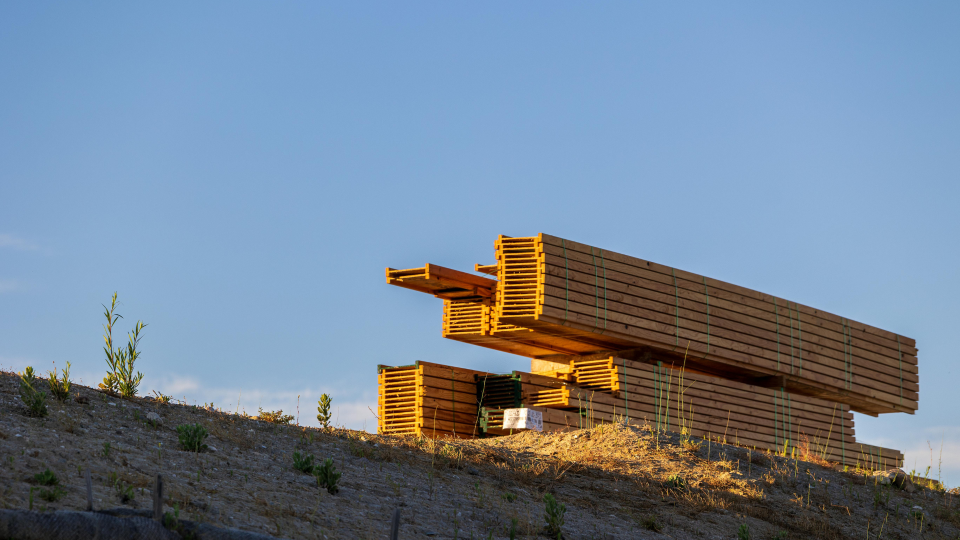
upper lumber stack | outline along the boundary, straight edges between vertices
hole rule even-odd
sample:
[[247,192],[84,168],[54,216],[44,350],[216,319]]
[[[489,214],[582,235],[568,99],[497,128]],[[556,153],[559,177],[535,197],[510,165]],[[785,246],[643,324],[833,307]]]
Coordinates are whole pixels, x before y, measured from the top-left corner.
[[856,411],[871,414],[917,411],[919,387],[915,340],[793,302],[714,279],[541,233],[535,237],[513,238],[502,236],[496,242],[498,284],[496,288],[494,322],[530,329],[562,343],[577,343],[599,350],[622,351],[645,348],[685,365],[690,370],[760,386],[784,388],[791,392],[848,404]]

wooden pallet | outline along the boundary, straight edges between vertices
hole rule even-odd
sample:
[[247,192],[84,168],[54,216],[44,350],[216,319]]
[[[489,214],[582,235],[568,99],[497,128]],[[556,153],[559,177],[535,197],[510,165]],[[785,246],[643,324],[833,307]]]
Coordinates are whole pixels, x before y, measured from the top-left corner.
[[916,411],[919,388],[915,340],[815,309],[716,280],[541,233],[538,237],[513,238],[501,237],[496,242],[498,281],[493,317],[495,324],[509,324],[598,349],[636,352],[634,359],[650,358],[642,349],[669,356],[679,363],[686,356],[687,366],[692,370],[762,386],[783,386],[793,393],[818,397],[850,405],[854,410],[868,414]]

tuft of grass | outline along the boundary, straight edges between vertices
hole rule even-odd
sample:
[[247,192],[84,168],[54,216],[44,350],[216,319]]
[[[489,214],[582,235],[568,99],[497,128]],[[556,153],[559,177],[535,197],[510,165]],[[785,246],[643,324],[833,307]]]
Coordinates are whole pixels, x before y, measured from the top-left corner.
[[178,442],[183,450],[195,452],[200,452],[208,448],[204,441],[208,435],[207,430],[202,425],[198,424],[184,424],[177,426],[176,430],[178,435]]
[[501,498],[505,501],[508,502],[513,502],[517,499],[517,495],[513,493],[509,492],[505,492],[501,494]]
[[335,494],[339,491],[338,483],[342,474],[335,469],[332,458],[326,458],[321,466],[314,466],[313,473],[317,478],[318,486],[327,489],[328,493]]
[[71,380],[69,380],[70,362],[66,362],[66,368],[63,372],[61,377],[58,377],[57,369],[55,366],[52,372],[48,372],[48,381],[52,396],[60,402],[64,402],[70,399]]
[[555,497],[548,492],[544,497],[545,509],[544,517],[546,522],[545,533],[551,537],[555,537],[559,540],[562,536],[562,527],[564,523],[564,517],[566,510],[565,505],[556,501]]
[[111,450],[111,446],[110,442],[104,442],[103,445],[103,455],[105,458],[109,458],[109,455]]
[[751,536],[749,528],[747,524],[743,522],[740,526],[737,532],[737,536],[738,540],[750,540]]
[[663,529],[663,525],[658,519],[656,515],[650,515],[641,519],[640,524],[646,529],[655,532],[661,532]]
[[155,396],[155,400],[159,403],[165,405],[169,404],[173,396],[163,394],[154,390],[153,391]]
[[298,451],[293,452],[294,469],[308,474],[312,474],[315,468],[313,455],[303,455]]
[[20,382],[19,393],[22,401],[27,407],[27,412],[28,416],[41,417],[47,416],[48,412],[46,401],[46,393],[41,391],[37,390],[38,380],[32,367],[28,366],[23,373],[20,374]]
[[284,425],[293,422],[294,416],[290,415],[284,415],[282,409],[277,411],[265,411],[258,407],[258,414],[257,419],[271,423]]
[[332,416],[331,413],[331,406],[332,400],[327,393],[322,394],[318,403],[318,413],[317,418],[323,428],[326,429],[329,427],[329,423]]

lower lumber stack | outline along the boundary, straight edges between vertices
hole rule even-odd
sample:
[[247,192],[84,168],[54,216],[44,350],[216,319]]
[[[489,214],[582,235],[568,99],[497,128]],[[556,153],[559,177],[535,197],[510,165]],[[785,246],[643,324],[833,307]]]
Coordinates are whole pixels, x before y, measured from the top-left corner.
[[419,361],[412,365],[395,367],[378,365],[378,431],[384,434],[407,434],[440,437],[470,438],[478,435],[477,428],[478,409],[476,376],[489,375],[484,372]]
[[687,433],[691,435],[772,451],[809,452],[846,465],[901,465],[904,457],[899,451],[858,443],[855,437],[853,416],[848,406],[787,392],[782,389],[764,388],[672,368],[610,357],[605,359],[589,359],[573,362],[567,367],[538,373],[567,381],[585,390],[596,390],[610,396],[604,400],[593,397],[594,402],[616,403],[623,420],[630,422],[639,419],[662,431]]

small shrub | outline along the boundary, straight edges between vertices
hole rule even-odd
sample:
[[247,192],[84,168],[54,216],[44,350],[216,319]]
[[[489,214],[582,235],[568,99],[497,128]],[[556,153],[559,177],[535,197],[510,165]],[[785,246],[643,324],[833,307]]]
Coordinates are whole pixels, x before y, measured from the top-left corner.
[[39,492],[39,497],[44,500],[50,502],[55,502],[64,496],[66,492],[61,486],[57,485],[50,489],[41,489]]
[[208,448],[204,441],[208,435],[207,430],[198,423],[196,424],[185,424],[177,426],[176,430],[178,435],[179,444],[183,450],[195,452],[200,452]]
[[165,405],[169,404],[171,400],[171,396],[160,393],[155,390],[152,390],[155,396],[155,400],[159,403]]
[[116,491],[121,504],[125,504],[131,501],[133,501],[135,496],[133,487],[129,485],[122,481],[118,480],[115,485]]
[[565,505],[556,501],[555,497],[548,492],[544,497],[545,507],[545,516],[546,524],[545,531],[549,536],[554,537],[561,538],[561,530],[564,523],[564,517],[566,510]]
[[509,492],[504,492],[501,496],[502,499],[508,502],[513,502],[517,499],[517,495],[513,493]]
[[69,380],[70,362],[66,362],[66,368],[62,374],[62,378],[58,378],[57,369],[55,366],[53,371],[48,373],[48,381],[51,393],[54,398],[61,402],[67,401],[70,397],[71,381]]
[[342,473],[337,471],[334,466],[332,458],[326,458],[321,466],[314,466],[313,473],[317,478],[319,487],[324,488],[331,494],[335,494],[339,491],[338,483]]
[[741,524],[738,530],[737,535],[738,540],[750,540],[751,537],[748,525],[745,523]]
[[59,484],[59,480],[53,472],[48,468],[42,472],[34,475],[33,479],[40,485],[45,486],[54,486]]
[[295,417],[291,415],[283,415],[282,409],[277,411],[265,411],[258,407],[258,415],[257,419],[263,421],[276,424],[290,424]]
[[308,474],[312,474],[315,468],[313,455],[302,455],[298,450],[293,453],[294,469]]
[[640,524],[646,529],[655,532],[661,532],[663,529],[663,525],[658,519],[656,515],[650,515],[641,519]]
[[46,393],[41,391],[37,390],[38,380],[35,375],[33,368],[28,366],[20,376],[20,382],[19,393],[22,401],[27,407],[29,416],[40,417],[47,416],[48,412],[46,404]]
[[110,442],[104,442],[103,445],[103,455],[105,458],[109,458],[109,454],[111,449],[111,445]]
[[684,489],[686,484],[684,478],[678,474],[673,474],[667,478],[667,485],[672,488],[680,490]]
[[332,400],[328,394],[322,394],[318,403],[318,413],[317,418],[323,428],[325,429],[329,427],[329,422],[331,418],[331,404]]

